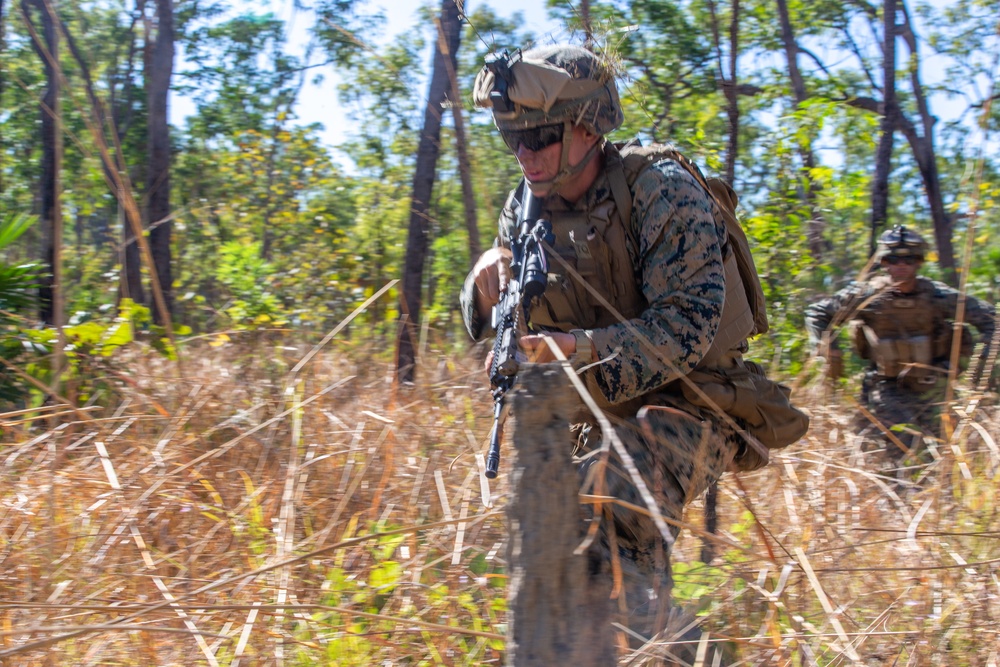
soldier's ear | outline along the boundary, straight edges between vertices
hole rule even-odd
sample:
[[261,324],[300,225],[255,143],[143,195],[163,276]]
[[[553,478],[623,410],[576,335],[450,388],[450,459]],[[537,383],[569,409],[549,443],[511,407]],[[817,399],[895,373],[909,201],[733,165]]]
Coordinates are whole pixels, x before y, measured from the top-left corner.
[[579,129],[579,138],[588,146],[592,145],[600,140],[601,135],[592,132],[582,125],[578,125],[573,129]]

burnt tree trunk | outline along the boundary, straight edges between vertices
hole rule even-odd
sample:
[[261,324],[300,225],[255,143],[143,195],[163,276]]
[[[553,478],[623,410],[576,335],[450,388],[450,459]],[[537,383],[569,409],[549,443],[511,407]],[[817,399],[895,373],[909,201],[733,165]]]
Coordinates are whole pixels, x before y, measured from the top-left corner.
[[402,299],[397,354],[398,379],[402,382],[411,382],[415,376],[416,351],[422,302],[423,276],[430,234],[429,215],[429,204],[436,175],[436,167],[440,151],[440,137],[442,110],[450,84],[445,60],[449,58],[452,69],[457,68],[457,53],[460,37],[460,11],[456,0],[442,0],[440,19],[441,31],[448,48],[446,53],[440,47],[434,50],[433,67],[422,131],[418,147],[413,181],[411,209],[401,295]]
[[549,365],[524,367],[519,376],[519,388],[512,393],[512,412],[516,417],[509,429],[515,455],[502,458],[510,483],[510,500],[507,506],[509,534],[507,559],[510,570],[507,664],[516,667],[549,667],[556,664],[577,667],[606,667],[617,663],[613,628],[614,602],[610,600],[611,576],[601,559],[593,550],[574,555],[585,534],[579,501],[579,476],[570,456],[571,446],[567,416],[573,413],[579,402],[560,367]]
[[451,87],[450,93],[451,99],[450,103],[454,124],[456,151],[462,188],[462,195],[470,258],[470,268],[482,252],[477,218],[472,178],[471,163],[469,157],[465,130],[461,92],[457,76],[440,22],[437,22],[439,47],[447,56],[444,60],[447,70]]
[[149,113],[147,133],[148,141],[147,196],[147,221],[151,254],[153,258],[157,280],[152,288],[161,290],[163,306],[168,313],[161,313],[159,308],[153,310],[157,323],[164,324],[173,308],[171,238],[172,229],[170,195],[170,143],[168,113],[169,91],[173,68],[174,52],[174,31],[173,0],[156,0],[157,29],[146,75]]
[[[147,305],[147,300],[142,281],[141,256],[140,246],[136,236],[136,231],[131,222],[125,209],[125,199],[128,195],[124,190],[122,182],[109,174],[109,178],[114,187],[119,189],[114,195],[119,203],[118,216],[122,231],[122,246],[120,254],[121,269],[120,286],[120,299],[128,298],[136,303]],[[119,132],[119,143],[124,136],[122,121],[123,104],[112,104],[115,122]],[[145,22],[146,10],[146,0],[136,0],[135,15]],[[144,59],[143,66],[148,69],[149,65],[148,48],[143,53]],[[131,66],[135,38],[131,37],[129,62]],[[110,172],[113,166],[105,163],[104,168]],[[131,117],[131,107],[124,112]],[[129,100],[132,95],[126,94],[124,99]],[[148,28],[143,34],[148,38]],[[126,80],[126,86],[131,84]],[[130,175],[134,179],[134,172]]]
[[884,6],[883,114],[881,124],[881,136],[877,147],[872,188],[872,207],[870,249],[870,254],[874,253],[877,238],[880,230],[886,225],[888,218],[888,191],[894,136],[898,112],[895,90],[895,70],[896,4],[895,0],[886,0]]
[[[59,114],[60,82],[58,67],[59,47],[59,35],[57,21],[45,0],[23,0],[22,10],[32,32],[32,44],[43,64],[46,78],[46,88],[40,104],[40,132],[42,144],[41,168],[38,201],[38,211],[42,226],[42,260],[49,270],[40,280],[39,295],[39,318],[46,324],[60,326],[58,301],[59,281],[60,276],[58,250],[61,241],[60,176],[62,146]],[[34,20],[38,21],[39,29],[34,25]]]

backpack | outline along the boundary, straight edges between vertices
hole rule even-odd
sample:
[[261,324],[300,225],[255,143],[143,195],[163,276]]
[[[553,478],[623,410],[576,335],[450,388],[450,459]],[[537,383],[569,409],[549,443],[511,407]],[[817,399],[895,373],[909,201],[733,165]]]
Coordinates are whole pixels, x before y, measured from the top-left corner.
[[[621,208],[622,220],[628,220],[631,215],[631,186],[640,173],[651,164],[666,159],[674,160],[693,176],[715,202],[725,224],[731,250],[735,258],[744,289],[753,317],[751,336],[766,333],[769,328],[764,294],[745,232],[736,214],[739,199],[737,194],[730,185],[720,178],[706,178],[696,164],[672,146],[655,144],[644,148],[636,139],[628,143],[614,146],[618,150],[610,152],[609,159],[613,161],[617,151],[626,179],[627,195],[616,190],[622,186],[611,179],[611,186],[617,203]],[[609,163],[609,175],[616,172]]]
[[[783,448],[795,442],[807,433],[810,417],[792,404],[790,388],[767,377],[762,366],[739,356],[735,366],[725,368],[698,368],[686,378],[697,385],[702,392],[695,392],[685,381],[680,384],[686,400],[706,410],[717,406],[746,426],[746,430],[768,449]],[[696,164],[671,146],[654,145],[644,148],[634,141],[610,151],[609,173],[612,191],[624,221],[631,217],[632,186],[639,174],[650,165],[663,159],[672,159],[690,173],[717,205],[718,215],[722,218],[728,237],[727,248],[723,249],[724,259],[731,253],[736,263],[744,297],[752,315],[751,336],[767,332],[769,328],[763,291],[750,249],[748,239],[736,214],[738,195],[726,182],[717,178],[706,178]],[[758,456],[736,462],[743,470],[752,470],[766,464],[767,460]],[[615,167],[616,155],[621,157],[620,170]],[[626,175],[623,180],[613,175],[617,173]],[[703,395],[712,402],[704,401]]]

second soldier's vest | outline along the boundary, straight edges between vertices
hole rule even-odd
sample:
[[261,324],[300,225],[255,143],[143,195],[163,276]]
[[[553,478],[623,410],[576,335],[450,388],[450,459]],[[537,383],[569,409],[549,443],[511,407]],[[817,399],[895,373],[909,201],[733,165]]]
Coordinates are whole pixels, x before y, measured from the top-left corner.
[[545,213],[550,219],[555,237],[553,249],[560,258],[549,262],[549,284],[540,302],[531,309],[531,323],[536,326],[565,331],[576,328],[601,328],[640,315],[648,305],[641,291],[641,276],[637,270],[638,244],[630,221],[633,197],[632,188],[640,173],[653,163],[665,159],[673,159],[692,174],[716,204],[713,208],[718,228],[725,231],[721,238],[726,279],[726,294],[721,321],[715,340],[699,367],[710,367],[730,351],[744,349],[747,337],[768,330],[763,296],[744,233],[735,216],[736,194],[720,181],[716,184],[704,178],[696,166],[671,147],[627,145],[620,151],[610,143],[605,148],[605,168],[611,195],[586,211],[573,210],[556,197],[547,199]]
[[879,378],[894,379],[910,365],[931,366],[934,360],[934,341],[936,331],[939,327],[932,298],[933,287],[929,281],[918,280],[916,292],[904,295],[893,290],[887,277],[881,276],[873,280],[874,295],[858,312],[854,327],[854,343],[859,355],[874,362]]
[[[942,368],[950,358],[954,332],[951,313],[942,312],[942,306],[934,300],[935,287],[932,281],[922,277],[917,277],[917,289],[912,293],[903,295],[892,290],[890,278],[881,275],[871,282],[875,293],[859,311],[851,325],[854,345],[859,355],[872,361],[880,379],[894,379],[909,365]],[[964,365],[973,350],[974,341],[966,323],[960,330],[959,352],[960,364]],[[931,370],[930,376],[937,375]]]

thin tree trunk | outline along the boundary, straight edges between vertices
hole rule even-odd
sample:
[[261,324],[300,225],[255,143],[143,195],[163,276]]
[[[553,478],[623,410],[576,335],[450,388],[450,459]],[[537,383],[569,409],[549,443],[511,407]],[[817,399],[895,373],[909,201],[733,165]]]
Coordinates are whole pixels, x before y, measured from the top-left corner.
[[945,273],[945,279],[953,285],[957,284],[953,246],[952,242],[953,222],[944,205],[943,196],[936,160],[934,136],[934,126],[937,120],[930,112],[929,105],[920,77],[920,63],[916,37],[904,0],[899,0],[904,22],[899,28],[898,33],[907,45],[911,55],[907,67],[923,133],[919,136],[908,137],[922,177],[934,227],[934,232],[938,253],[938,263]]
[[888,187],[897,112],[898,113],[895,90],[895,72],[896,4],[895,0],[885,0],[884,10],[883,115],[881,125],[881,135],[876,154],[875,172],[872,187],[872,205],[870,253],[874,253],[878,233],[886,225],[888,218]]
[[[168,311],[173,312],[171,235],[172,229],[170,195],[170,143],[168,113],[169,91],[173,68],[174,52],[174,21],[172,0],[156,0],[157,29],[147,73],[148,114],[147,225],[150,231],[150,247],[160,288]],[[158,323],[163,324],[158,308],[154,312]]]
[[739,0],[733,0],[729,34],[730,43],[728,63],[729,75],[723,65],[723,51],[721,42],[718,13],[714,0],[707,0],[710,18],[710,25],[715,51],[718,83],[727,101],[727,112],[729,124],[725,173],[725,179],[730,185],[734,184],[736,163],[738,155],[739,108],[738,103],[737,71],[739,26],[738,27],[739,8]]
[[460,10],[455,0],[442,0],[440,23],[448,47],[447,56],[437,47],[434,52],[432,75],[414,173],[411,210],[403,278],[401,313],[397,354],[398,377],[401,382],[410,382],[415,378],[416,344],[422,304],[423,275],[429,240],[428,210],[436,174],[436,167],[440,151],[440,136],[442,109],[450,84],[445,61],[449,57],[453,68],[457,66],[456,58],[460,37]]
[[[814,258],[821,260],[826,249],[826,245],[823,239],[825,223],[816,200],[818,191],[820,186],[812,180],[812,173],[816,163],[810,142],[807,138],[799,143],[799,152],[802,163],[801,196],[809,211],[809,220],[807,234],[810,250]],[[793,94],[797,105],[803,104],[808,98],[805,82],[798,64],[799,47],[795,37],[786,0],[776,0],[782,36]]]
[[[471,262],[475,262],[482,251],[477,218],[470,162],[466,139],[461,92],[455,68],[450,57],[446,57],[445,62],[451,86],[451,104],[455,133],[456,146],[462,190],[463,204]],[[439,49],[449,56],[448,45],[439,20],[437,20]]]
[[[119,202],[119,220],[122,231],[122,247],[120,255],[120,260],[122,267],[120,281],[120,298],[127,298],[136,303],[146,305],[147,301],[142,281],[141,264],[141,253],[134,226],[130,221],[124,207],[125,192],[118,191],[114,194]],[[135,12],[138,17],[145,17],[146,0],[137,0]],[[123,189],[121,185],[116,183],[113,174],[107,174],[116,188]],[[144,67],[148,68],[150,59],[147,55],[144,59]],[[105,170],[110,170],[111,165],[105,165]],[[147,29],[146,34],[147,41],[149,36]],[[147,47],[146,53],[150,52]]]
[[141,274],[141,259],[140,250],[133,227],[130,223],[124,206],[121,202],[124,195],[120,192],[115,195],[119,203],[118,208],[118,221],[123,234],[120,254],[121,272],[119,298],[124,299],[130,299],[137,304],[147,304]]
[[[739,48],[739,19],[740,9],[739,0],[732,0],[731,17],[729,28],[729,38],[728,79],[723,67],[723,58],[718,18],[714,1],[709,0],[708,5],[711,18],[711,26],[716,53],[718,74],[727,102],[727,112],[729,123],[725,175],[725,179],[732,187],[735,183],[735,171],[739,148],[739,126],[740,114],[738,100],[739,95],[737,71]],[[714,543],[711,537],[715,535],[717,528],[717,512],[718,482],[712,482],[705,495],[704,508],[705,531],[708,535],[703,540],[701,555],[702,562],[709,563],[714,559]]]
[[531,365],[520,370],[519,385],[511,395],[511,410],[518,418],[509,422],[512,450],[500,456],[510,484],[506,509],[509,538],[507,544],[509,626],[507,636],[507,665],[519,667],[549,667],[553,665],[570,665],[574,667],[603,667],[616,664],[614,629],[618,601],[611,598],[612,567],[594,545],[577,554],[586,530],[579,503],[580,475],[567,454],[568,417],[580,405],[561,368],[555,365]]
[[738,82],[737,67],[739,51],[739,23],[740,7],[739,0],[733,0],[729,34],[730,39],[729,60],[729,73],[730,85],[726,88],[728,105],[727,110],[729,122],[729,135],[727,149],[726,180],[731,185],[735,185],[735,168],[739,150],[739,129],[740,113],[738,101],[737,80]]

